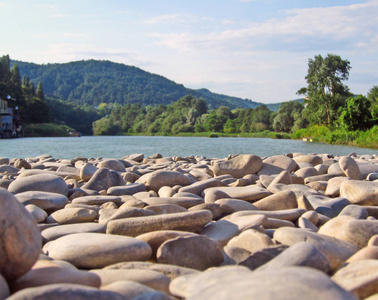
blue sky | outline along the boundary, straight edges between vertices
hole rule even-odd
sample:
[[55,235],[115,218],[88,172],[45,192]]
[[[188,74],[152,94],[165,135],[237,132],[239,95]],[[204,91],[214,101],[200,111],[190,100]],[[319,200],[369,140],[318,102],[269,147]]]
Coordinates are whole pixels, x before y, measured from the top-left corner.
[[287,101],[297,98],[296,91],[306,85],[305,79],[308,60],[318,54],[325,56],[330,52],[350,61],[352,67],[347,85],[353,93],[366,95],[371,88],[378,83],[378,0],[366,1],[334,0],[165,0],[13,0],[0,0],[0,55],[9,54],[12,59],[38,63],[58,63],[86,59],[109,60],[135,66],[166,77],[189,88],[207,88],[214,92],[245,98],[264,103]]

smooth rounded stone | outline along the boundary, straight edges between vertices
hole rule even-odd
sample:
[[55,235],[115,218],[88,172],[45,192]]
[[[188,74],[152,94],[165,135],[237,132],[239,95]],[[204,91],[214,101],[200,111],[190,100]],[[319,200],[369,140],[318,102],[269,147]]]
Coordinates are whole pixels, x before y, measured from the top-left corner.
[[0,219],[1,229],[0,252],[0,274],[8,281],[13,281],[29,271],[32,266],[38,258],[41,250],[41,240],[40,231],[35,220],[24,207],[12,194],[4,190],[0,189]]
[[103,300],[120,300],[124,299],[122,295],[114,292],[102,290],[95,288],[78,284],[66,283],[61,283],[59,284],[51,284],[43,286],[31,288],[27,288],[17,292],[9,297],[8,299],[13,300],[33,300],[37,299],[42,300],[65,300],[69,299],[82,300],[90,299]]
[[378,173],[369,173],[367,177],[366,176],[366,180],[371,181],[378,180]]
[[38,223],[42,223],[48,216],[48,214],[43,210],[37,206],[36,206],[32,204],[28,204],[30,205],[26,205],[25,208],[33,217],[36,221]]
[[303,195],[307,197],[311,195],[317,195],[321,194],[319,192],[312,189],[308,186],[303,184],[293,184],[289,185],[281,184],[276,184],[275,185],[271,185],[267,188],[271,193],[275,193],[286,190],[290,190],[294,192],[298,198]]
[[294,223],[290,221],[279,219],[272,218],[268,218],[266,222],[264,224],[264,228],[267,229],[276,229],[282,227],[295,227]]
[[222,199],[219,199],[214,202],[214,203],[219,204],[222,206],[227,206],[234,210],[236,213],[236,211],[249,210],[258,210],[258,208],[249,202],[242,200],[226,198]]
[[325,273],[330,273],[331,269],[330,263],[326,256],[315,246],[309,243],[305,242],[299,242],[291,246],[265,264],[258,268],[256,271],[271,270],[275,270],[279,268],[283,268],[291,266],[299,266],[308,267],[312,268],[317,269]]
[[278,229],[274,232],[273,239],[282,244],[290,246],[300,242],[306,242],[311,244],[318,248],[328,259],[331,265],[331,269],[334,270],[338,268],[342,264],[351,256],[359,250],[358,247],[350,243],[328,236],[321,234],[316,233],[303,229],[297,228],[283,227]]
[[242,233],[235,237],[230,240],[227,244],[227,246],[230,246],[242,248],[252,253],[253,253],[262,249],[270,246],[274,244],[271,238],[265,234],[260,232],[253,229],[249,229],[242,232]]
[[346,207],[351,204],[349,200],[343,197],[334,198],[330,198],[325,196],[316,195],[312,195],[307,197],[308,200],[311,204],[315,211],[330,218],[334,218],[335,217]]
[[134,238],[116,235],[111,235],[99,233],[77,233],[61,237],[47,244],[43,248],[43,252],[55,260],[64,260],[82,269],[100,268],[123,261],[143,261],[150,258],[152,251],[150,246],[145,242]]
[[375,235],[371,237],[368,243],[368,246],[378,246],[378,235]]
[[176,191],[171,187],[168,186],[164,186],[160,188],[158,192],[159,197],[172,197],[175,193],[176,195]]
[[335,177],[339,177],[339,175],[333,174],[325,174],[321,175],[311,176],[304,179],[304,183],[307,184],[311,183],[312,182],[325,181],[327,182],[331,179]]
[[268,188],[269,186],[273,181],[276,175],[260,175],[258,180],[260,184],[262,184],[263,187]]
[[202,271],[208,268],[218,266],[222,263],[223,259],[222,250],[215,241],[205,236],[200,236],[179,237],[166,241],[158,248],[156,256],[159,263],[171,264],[194,269]]
[[158,205],[171,204],[175,205],[180,206],[187,209],[194,206],[204,203],[204,202],[203,198],[185,197],[172,197],[168,198],[156,197],[150,197],[148,198],[143,198],[142,201],[148,205]]
[[340,195],[348,199],[351,203],[361,205],[365,205],[378,206],[378,183],[376,182],[364,181],[354,180],[350,180],[342,183],[340,187]]
[[0,181],[0,188],[6,189],[7,190],[10,184],[11,183],[15,180],[8,178],[1,178]]
[[357,252],[346,261],[348,263],[354,262],[360,260],[370,259],[374,259],[378,260],[378,246],[370,246],[368,245]]
[[370,238],[378,233],[378,222],[374,220],[358,220],[353,217],[349,216],[339,216],[332,219],[325,224],[319,229],[318,233],[339,239],[348,242],[357,246],[361,248],[367,246],[368,242]]
[[241,187],[219,187],[209,188],[204,191],[204,199],[206,203],[213,203],[217,200],[224,198],[228,198],[249,201],[253,202],[261,199],[272,194],[271,192],[266,189],[257,187],[252,185],[251,186]]
[[321,164],[323,164],[323,158],[317,155],[307,154],[308,155],[304,154],[305,155],[300,155],[293,158],[297,163],[303,162],[308,163],[309,163],[314,166]]
[[145,174],[139,178],[136,182],[145,184],[147,190],[153,190],[157,193],[162,186],[168,186],[172,187],[176,185],[185,186],[192,184],[194,180],[177,171],[162,170],[158,170],[153,172]]
[[49,212],[61,209],[65,207],[68,202],[68,198],[64,195],[56,193],[45,192],[41,191],[28,191],[26,192],[19,193],[15,195],[15,196],[19,202],[26,206],[26,205],[33,204],[46,211]]
[[261,210],[271,211],[276,210],[281,210],[297,208],[297,199],[295,193],[292,191],[288,190],[286,191],[282,191],[271,195],[264,198],[253,203],[254,206]]
[[133,281],[143,284],[149,287],[162,292],[169,293],[169,285],[171,281],[168,277],[161,273],[156,271],[144,269],[91,269],[90,272],[99,276],[101,280],[101,286],[105,286],[115,282],[124,280]]
[[367,259],[365,260],[361,260],[349,263],[349,264],[339,269],[332,277],[334,281],[346,290],[354,294],[360,299],[364,299],[377,293],[378,293],[378,260],[372,259]]
[[7,283],[3,276],[0,273],[0,299],[3,299],[1,300],[8,298],[10,294],[9,288]]
[[4,165],[0,166],[0,174],[18,174],[19,171],[21,171],[17,168],[9,165]]
[[107,202],[105,203],[104,203],[101,205],[99,209],[101,210],[102,209],[118,209],[118,206],[113,202]]
[[21,158],[17,158],[15,162],[14,163],[14,167],[20,169],[22,168],[27,169],[31,169],[31,167],[30,163],[26,161],[27,160]]
[[296,176],[300,177],[305,178],[313,176],[315,176],[319,175],[319,172],[313,167],[304,167],[306,168],[301,168],[294,173]]
[[232,238],[240,234],[243,230],[250,229],[257,229],[263,225],[268,219],[263,215],[251,215],[253,216],[240,217],[236,217],[232,220],[227,220],[223,219],[209,224],[199,233],[210,238],[218,243],[220,247],[224,247]]
[[136,193],[146,191],[146,188],[144,184],[142,183],[133,183],[123,186],[116,186],[110,187],[107,191],[107,195],[117,196],[126,195],[132,195]]
[[328,166],[327,166],[324,164],[318,164],[320,165],[316,165],[314,168],[317,170],[318,174],[319,175],[326,174],[328,171]]
[[99,214],[95,211],[90,209],[82,208],[64,208],[53,213],[46,219],[46,223],[58,223],[62,225],[65,224],[71,224],[78,223],[91,222],[97,219]]
[[55,240],[63,236],[64,236],[77,233],[104,233],[106,232],[106,228],[104,225],[96,223],[79,223],[77,224],[71,224],[55,226],[44,230],[41,233],[42,238],[45,243],[51,241]]
[[345,176],[344,172],[341,168],[338,162],[334,162],[333,164],[329,165],[327,173],[330,174],[332,174],[338,176]]
[[182,187],[179,191],[180,193],[185,192],[187,192],[198,195],[200,196],[203,191],[208,188],[213,187],[217,187],[221,186],[221,182],[217,179],[215,178],[211,178],[209,179],[203,180],[196,182],[195,182],[190,185]]
[[314,181],[316,182],[311,182],[307,184],[309,187],[317,191],[324,192],[325,192],[325,191],[327,187],[327,181]]
[[241,217],[244,216],[263,215],[269,218],[284,220],[293,222],[297,221],[300,216],[304,213],[305,213],[305,210],[296,208],[295,209],[291,209],[272,211],[264,211],[260,210],[252,211],[242,211],[236,212],[231,215],[224,218],[231,221],[235,218]]
[[286,170],[290,173],[294,172],[298,167],[297,163],[291,158],[281,155],[275,155],[277,156],[272,156],[267,158],[263,160],[263,164],[261,168],[258,172],[258,175],[271,175],[278,174],[281,172]]
[[20,178],[19,177],[10,184],[8,188],[8,191],[14,194],[30,191],[38,191],[54,193],[61,194],[67,197],[68,193],[68,187],[64,180],[60,177],[52,174],[38,174],[36,175]]
[[107,233],[112,234],[131,236],[137,236],[148,232],[160,230],[177,230],[193,232],[200,232],[212,219],[212,215],[210,211],[204,210],[202,211],[190,212],[169,214],[165,215],[159,215],[146,217],[130,218],[110,221],[107,226]]
[[307,211],[313,211],[314,209],[313,207],[305,195],[298,195],[297,198],[297,202],[298,208],[303,209]]
[[318,232],[318,227],[312,222],[308,219],[303,217],[300,217],[298,220],[298,227],[300,228],[310,230],[308,231]]
[[339,160],[339,165],[342,171],[344,172],[345,176],[350,178],[353,180],[362,180],[362,175],[358,165],[355,160],[351,157],[347,156],[342,156]]
[[262,160],[259,156],[253,155],[249,155],[245,154],[243,155],[239,155],[228,160],[219,160],[214,162],[212,169],[216,176],[228,174],[232,175],[235,178],[241,178],[248,174],[255,174],[261,169],[262,165]]
[[[186,192],[181,192],[179,191],[175,193],[172,197],[173,198],[183,198],[188,197],[198,199],[204,200],[203,197],[192,193]],[[181,188],[182,187],[178,188],[181,189]]]
[[352,294],[348,292],[332,281],[327,275],[320,271],[311,268],[303,267],[290,267],[258,272],[253,272],[242,266],[226,266],[221,268],[216,268],[210,269],[197,275],[191,275],[183,276],[172,281],[170,288],[171,293],[177,296],[182,297],[188,300],[217,299],[273,299],[277,300],[290,299],[301,299],[314,300],[322,299],[345,300],[356,300],[357,298]]
[[133,299],[154,300],[169,300],[171,299],[166,293],[158,291],[138,282],[134,281],[126,280],[119,280],[105,286],[101,287],[101,290],[114,292],[121,295],[126,299]]
[[227,206],[221,206],[220,204],[212,203],[203,203],[189,208],[189,211],[197,211],[206,209],[207,210],[211,211],[211,212],[213,216],[213,220],[217,220],[225,216],[235,212],[233,209]]
[[97,166],[99,169],[104,168],[105,168],[119,172],[126,172],[125,166],[124,165],[120,160],[112,159],[108,159],[100,162]]
[[95,174],[98,169],[97,167],[93,166],[93,164],[89,163],[85,163],[81,166],[80,170],[79,175],[81,179],[85,181],[89,181],[94,174]]
[[340,196],[340,188],[341,184],[345,181],[350,180],[350,178],[348,177],[334,177],[329,180],[328,183],[327,187],[325,191],[325,195],[332,197],[336,197]]
[[181,231],[169,230],[162,230],[158,231],[154,231],[142,234],[137,236],[136,238],[141,240],[144,241],[149,244],[152,250],[152,255],[155,256],[158,249],[164,242],[173,239],[180,237],[197,236],[197,234],[190,232]]
[[238,262],[238,265],[244,266],[248,267],[252,271],[262,266],[280,254],[288,248],[288,246],[284,245],[276,245],[268,247],[267,247],[253,253],[242,261]]
[[292,178],[289,172],[285,170],[281,172],[272,180],[273,181],[269,184],[271,185],[280,184],[278,183],[285,184],[293,184]]
[[366,162],[359,160],[360,161],[356,161],[358,165],[363,178],[367,178],[367,176],[371,173],[378,173],[378,169],[377,158],[376,158],[370,162]]
[[136,207],[141,208],[145,207],[146,204],[143,201],[132,196],[121,196],[123,204],[118,208],[132,207]]
[[221,265],[222,266],[231,265],[235,265],[248,258],[251,254],[252,253],[242,248],[231,246],[226,245],[223,249],[223,261]]
[[10,161],[9,158],[5,157],[0,157],[0,165],[8,165]]
[[319,219],[319,215],[316,211],[312,210],[310,211],[306,211],[301,217],[301,218],[305,218],[306,219],[313,223],[315,225],[317,225]]
[[357,219],[366,219],[369,215],[368,211],[363,207],[358,205],[351,204],[347,206],[340,212],[339,216],[344,216],[344,215],[353,217]]
[[106,226],[110,221],[115,220],[127,218],[140,217],[146,217],[150,216],[155,215],[155,213],[151,211],[140,208],[130,207],[125,207],[127,208],[111,209],[101,209],[99,212],[99,218],[98,222],[103,225]]
[[97,195],[93,195],[91,196],[85,196],[76,198],[72,200],[72,203],[75,204],[94,205],[101,205],[107,202],[113,202],[118,205],[121,205],[122,203],[122,198],[118,196],[107,196]]
[[136,193],[132,195],[134,198],[142,200],[146,198],[154,197],[158,197],[158,195],[155,191],[149,190],[151,191],[144,191]]
[[101,284],[100,278],[95,274],[84,271],[79,270],[74,267],[69,267],[55,261],[45,260],[38,260],[33,266],[31,270],[19,278],[11,284],[11,288],[13,293],[26,288],[37,287],[51,284],[66,283],[78,284],[88,286],[99,288]]
[[159,214],[167,214],[183,212],[188,212],[188,209],[184,208],[184,207],[172,204],[163,204],[161,205],[150,205],[143,208],[146,210],[148,210],[153,212],[158,215]]
[[125,183],[123,179],[119,173],[115,171],[110,171],[109,169],[105,168],[99,168],[93,175],[90,180],[80,188],[85,189],[97,191],[108,190],[110,187],[115,186],[120,186],[125,185]]
[[98,215],[99,209],[100,211],[100,206],[98,205],[92,205],[80,204],[76,204],[71,203],[67,204],[64,208],[80,208],[92,210],[95,211]]
[[150,262],[145,262],[135,261],[133,262],[123,262],[111,265],[104,268],[105,269],[139,269],[143,270],[144,269],[156,271],[162,273],[172,280],[176,278],[184,275],[195,274],[199,273],[200,271],[189,268],[174,265],[154,263]]

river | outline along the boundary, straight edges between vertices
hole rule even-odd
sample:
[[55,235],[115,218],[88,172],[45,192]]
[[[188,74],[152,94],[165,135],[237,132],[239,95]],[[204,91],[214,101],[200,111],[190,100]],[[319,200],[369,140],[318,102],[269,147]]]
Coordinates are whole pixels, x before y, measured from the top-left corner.
[[261,156],[269,156],[296,152],[321,154],[326,153],[336,155],[347,155],[353,152],[360,154],[378,154],[378,150],[337,145],[330,145],[314,142],[306,142],[298,140],[282,140],[263,138],[217,138],[195,137],[173,137],[129,136],[85,136],[84,137],[42,138],[0,139],[0,157],[17,158],[22,158],[31,157],[43,154],[49,154],[56,158],[73,158],[79,156],[90,158],[88,157],[120,158],[128,154],[143,153],[146,157],[158,153],[164,156],[187,156],[191,155],[200,156],[204,156],[210,158],[223,158],[230,154],[253,154]]

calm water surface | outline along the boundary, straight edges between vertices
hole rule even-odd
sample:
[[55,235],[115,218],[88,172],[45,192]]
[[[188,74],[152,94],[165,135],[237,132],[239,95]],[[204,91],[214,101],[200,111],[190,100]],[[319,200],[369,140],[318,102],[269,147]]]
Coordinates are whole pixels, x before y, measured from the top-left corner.
[[209,158],[223,158],[230,154],[253,154],[263,156],[269,156],[294,152],[342,155],[347,155],[353,152],[360,154],[378,154],[378,150],[326,144],[305,142],[296,140],[279,140],[263,138],[217,138],[195,137],[155,137],[133,136],[86,136],[85,137],[45,138],[0,139],[0,157],[6,157],[10,158],[19,157],[23,158],[27,157],[31,157],[43,154],[49,154],[56,158],[73,158],[78,156],[89,157],[93,157],[120,158],[128,154],[141,153],[147,156],[157,153],[167,156],[187,156],[192,155],[201,156],[205,156]]

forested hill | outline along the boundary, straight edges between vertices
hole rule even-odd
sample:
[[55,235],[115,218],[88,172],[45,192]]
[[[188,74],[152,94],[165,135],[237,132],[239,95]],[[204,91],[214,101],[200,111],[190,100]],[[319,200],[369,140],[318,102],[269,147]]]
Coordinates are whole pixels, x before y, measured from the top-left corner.
[[156,106],[160,104],[168,105],[189,94],[197,98],[201,98],[205,100],[209,109],[214,109],[222,105],[227,106],[231,109],[238,108],[254,108],[263,104],[249,100],[213,93],[206,89],[201,89],[195,90],[186,88],[182,84],[178,84],[162,76],[150,73],[136,67],[108,61],[88,60],[59,64],[39,64],[17,61],[11,61],[12,65],[16,63],[20,70],[21,76],[27,75],[35,85],[40,81],[43,87],[45,95],[48,96],[69,101],[78,104],[87,104],[95,106],[101,103],[116,103],[121,105],[138,103],[143,106],[152,105]]

